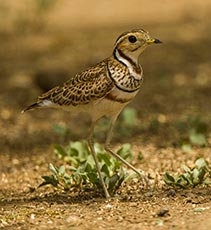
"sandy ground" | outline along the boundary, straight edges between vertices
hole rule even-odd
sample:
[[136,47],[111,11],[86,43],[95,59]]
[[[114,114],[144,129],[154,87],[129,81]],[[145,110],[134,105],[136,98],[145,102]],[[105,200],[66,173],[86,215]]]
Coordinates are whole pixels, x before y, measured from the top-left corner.
[[[203,157],[210,162],[210,144],[206,147],[193,147],[190,152],[183,152],[180,146],[181,138],[186,134],[180,132],[177,125],[187,117],[197,116],[207,124],[211,122],[210,100],[211,90],[210,44],[211,40],[209,8],[210,10],[210,1],[192,1],[191,5],[186,0],[173,3],[166,1],[158,1],[150,3],[143,1],[109,1],[105,2],[92,0],[85,6],[83,1],[58,1],[46,10],[35,5],[24,4],[24,1],[8,1],[0,4],[0,16],[5,19],[0,21],[1,42],[0,59],[1,72],[0,77],[1,90],[0,95],[0,147],[0,229],[125,229],[196,229],[206,230],[211,228],[211,190],[209,186],[201,186],[191,189],[174,189],[164,184],[163,175],[166,171],[180,172],[182,164],[192,165],[198,157]],[[47,164],[51,163],[60,166],[63,162],[54,155],[52,143],[66,144],[70,141],[85,138],[90,121],[85,117],[76,118],[64,111],[46,110],[21,115],[20,111],[46,89],[62,82],[70,76],[110,55],[116,38],[120,33],[131,28],[141,27],[165,42],[162,46],[149,48],[140,59],[145,73],[145,82],[140,93],[130,106],[137,110],[140,127],[135,127],[131,134],[122,133],[116,128],[113,139],[113,147],[116,148],[127,142],[132,144],[135,157],[140,150],[145,158],[141,161],[134,160],[133,164],[150,175],[154,186],[150,189],[144,188],[139,180],[124,184],[113,198],[107,201],[97,192],[88,193],[77,191],[73,193],[57,191],[50,187],[36,188],[42,181],[41,176],[49,173]],[[59,124],[70,128],[71,132],[65,140],[51,129],[54,124]],[[104,128],[98,127],[96,131],[97,140],[102,143],[104,139]],[[158,128],[151,125],[153,120],[158,120]],[[166,210],[164,216],[159,214]]]

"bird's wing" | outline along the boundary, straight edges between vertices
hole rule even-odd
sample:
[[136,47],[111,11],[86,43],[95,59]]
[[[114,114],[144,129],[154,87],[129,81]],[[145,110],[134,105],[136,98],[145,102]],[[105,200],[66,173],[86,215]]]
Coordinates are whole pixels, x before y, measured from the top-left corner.
[[109,77],[107,73],[107,64],[103,62],[82,72],[76,75],[71,79],[63,84],[62,86],[58,86],[52,89],[38,97],[38,104],[46,103],[48,101],[54,104],[63,105],[71,105],[75,106],[89,103],[103,97],[111,91],[114,85],[112,81]]

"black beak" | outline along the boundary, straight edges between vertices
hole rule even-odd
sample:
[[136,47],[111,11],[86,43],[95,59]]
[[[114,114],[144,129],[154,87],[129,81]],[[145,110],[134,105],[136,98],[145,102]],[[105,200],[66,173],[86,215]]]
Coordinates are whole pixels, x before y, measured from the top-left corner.
[[163,42],[158,39],[155,39],[154,42],[156,44],[162,43]]

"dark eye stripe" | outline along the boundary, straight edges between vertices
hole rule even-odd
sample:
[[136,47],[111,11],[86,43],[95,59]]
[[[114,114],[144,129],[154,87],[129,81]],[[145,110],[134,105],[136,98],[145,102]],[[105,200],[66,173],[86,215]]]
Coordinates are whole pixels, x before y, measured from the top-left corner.
[[137,40],[135,36],[132,35],[128,37],[128,39],[131,43],[135,43]]

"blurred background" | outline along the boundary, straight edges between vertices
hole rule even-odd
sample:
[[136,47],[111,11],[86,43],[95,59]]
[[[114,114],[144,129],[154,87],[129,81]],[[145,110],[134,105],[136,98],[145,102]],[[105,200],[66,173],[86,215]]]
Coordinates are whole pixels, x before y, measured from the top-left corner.
[[[211,45],[211,1],[205,0],[182,0],[174,1],[162,0],[152,1],[134,0],[126,1],[122,0],[108,1],[91,0],[87,1],[77,0],[10,0],[6,1],[0,0],[0,82],[1,86],[0,95],[0,143],[2,152],[21,152],[37,147],[47,147],[52,143],[85,138],[89,121],[83,114],[79,123],[77,118],[66,112],[49,109],[20,114],[23,108],[33,102],[39,94],[60,83],[87,67],[96,63],[111,55],[115,40],[123,32],[135,28],[144,28],[153,36],[163,41],[163,45],[151,47],[144,52],[140,59],[145,75],[145,81],[139,94],[119,120],[114,137],[114,142],[128,142],[140,144],[152,143],[159,147],[171,146],[188,148],[189,143],[202,146],[210,141],[211,103],[211,65],[210,61]],[[96,131],[98,140],[102,142],[107,121],[103,121]]]

